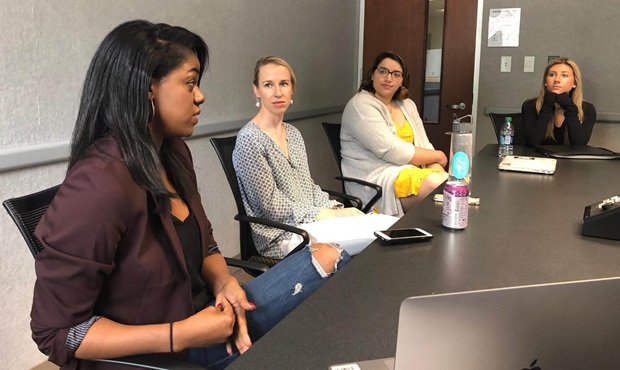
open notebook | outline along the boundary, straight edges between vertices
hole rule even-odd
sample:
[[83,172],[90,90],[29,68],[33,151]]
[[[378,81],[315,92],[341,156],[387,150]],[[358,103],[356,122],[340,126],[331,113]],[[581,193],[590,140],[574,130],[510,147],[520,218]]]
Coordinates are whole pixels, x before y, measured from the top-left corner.
[[557,160],[552,158],[535,157],[517,156],[505,156],[497,167],[501,170],[512,171],[547,174],[553,174],[556,168]]
[[620,277],[612,278],[516,287],[415,297],[409,298],[401,302],[395,358],[346,363],[330,366],[330,370],[422,370],[538,369],[620,369],[620,352],[617,347],[620,340],[620,320],[617,315],[620,304]]
[[356,255],[376,239],[373,231],[389,229],[399,218],[394,216],[373,213],[361,216],[332,218],[299,225],[299,227],[305,230],[309,233],[312,243],[321,242],[332,242],[337,243],[351,255]]

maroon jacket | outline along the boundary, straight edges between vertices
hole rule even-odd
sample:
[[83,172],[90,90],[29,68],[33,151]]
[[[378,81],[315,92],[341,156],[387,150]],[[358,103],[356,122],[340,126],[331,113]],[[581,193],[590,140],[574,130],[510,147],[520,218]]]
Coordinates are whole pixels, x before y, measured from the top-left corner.
[[[169,213],[161,214],[156,212],[154,198],[134,182],[123,160],[118,141],[108,136],[89,149],[85,157],[77,162],[69,172],[49,208],[36,229],[36,234],[44,248],[35,258],[36,278],[31,319],[33,338],[42,352],[63,369],[108,369],[123,368],[114,365],[76,360],[65,344],[69,328],[85,321],[97,314],[120,323],[132,325],[165,323],[185,319],[194,313],[190,282],[181,247]],[[200,226],[203,256],[219,252],[212,234],[212,227],[204,212],[198,192],[194,191],[188,205]],[[172,145],[184,156],[195,185],[196,181],[189,149],[181,139],[172,139]]]

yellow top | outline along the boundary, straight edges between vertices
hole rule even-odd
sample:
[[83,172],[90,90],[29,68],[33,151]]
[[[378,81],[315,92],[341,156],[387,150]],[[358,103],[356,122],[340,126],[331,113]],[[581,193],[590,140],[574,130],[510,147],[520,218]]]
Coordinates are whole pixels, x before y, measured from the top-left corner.
[[[394,192],[396,197],[407,197],[412,195],[417,196],[420,188],[425,178],[432,172],[440,172],[440,170],[432,168],[422,168],[415,166],[407,166],[401,170],[398,177],[394,182]],[[412,144],[414,143],[414,134],[410,123],[406,120],[400,128],[395,124],[397,135],[400,139]]]
[[401,127],[399,127],[395,123],[396,132],[398,137],[407,142],[413,144],[414,142],[414,134],[412,128],[410,124],[406,119],[405,121]]

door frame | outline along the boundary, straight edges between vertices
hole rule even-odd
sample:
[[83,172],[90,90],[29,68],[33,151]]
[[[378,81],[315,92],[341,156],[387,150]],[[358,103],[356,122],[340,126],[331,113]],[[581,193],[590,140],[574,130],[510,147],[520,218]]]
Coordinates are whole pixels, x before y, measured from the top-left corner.
[[[475,147],[477,126],[478,108],[479,84],[480,70],[480,59],[482,43],[482,34],[483,16],[484,0],[477,0],[478,5],[477,9],[475,51],[474,60],[473,84],[471,113],[472,117],[473,127],[474,149]],[[358,31],[357,70],[357,79],[356,84],[358,87],[363,77],[363,59],[364,43],[365,11],[365,0],[358,0],[358,14],[359,24]]]

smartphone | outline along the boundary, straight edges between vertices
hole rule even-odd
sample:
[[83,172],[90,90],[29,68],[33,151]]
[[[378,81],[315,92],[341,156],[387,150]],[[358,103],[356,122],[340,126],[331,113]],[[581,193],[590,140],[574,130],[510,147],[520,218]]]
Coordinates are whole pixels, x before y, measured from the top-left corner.
[[418,228],[405,228],[403,229],[398,229],[379,231],[375,231],[374,233],[380,240],[390,243],[419,242],[420,241],[430,240],[434,236],[426,231],[422,229]]

